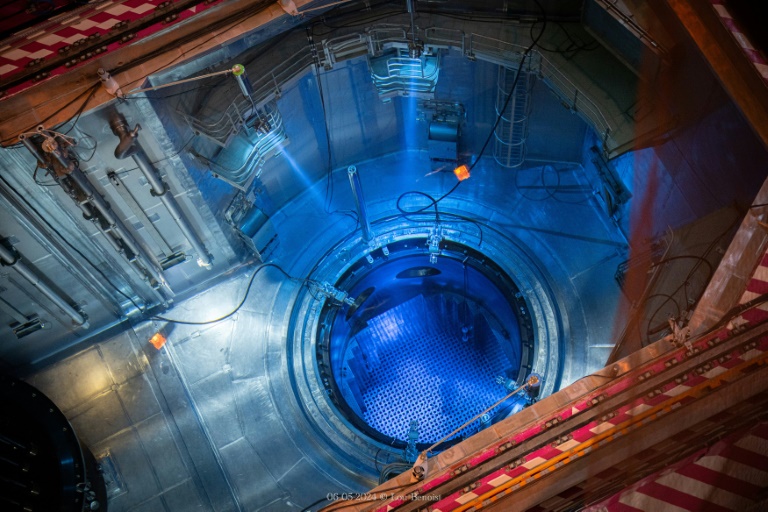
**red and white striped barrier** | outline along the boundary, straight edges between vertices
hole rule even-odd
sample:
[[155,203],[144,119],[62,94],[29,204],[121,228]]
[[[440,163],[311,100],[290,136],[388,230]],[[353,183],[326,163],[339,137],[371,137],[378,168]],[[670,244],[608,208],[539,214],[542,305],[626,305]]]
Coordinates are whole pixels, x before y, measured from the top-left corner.
[[758,50],[753,45],[734,19],[728,10],[727,3],[722,0],[710,0],[720,20],[732,35],[748,59],[753,65],[763,79],[764,83],[768,86],[768,59]]

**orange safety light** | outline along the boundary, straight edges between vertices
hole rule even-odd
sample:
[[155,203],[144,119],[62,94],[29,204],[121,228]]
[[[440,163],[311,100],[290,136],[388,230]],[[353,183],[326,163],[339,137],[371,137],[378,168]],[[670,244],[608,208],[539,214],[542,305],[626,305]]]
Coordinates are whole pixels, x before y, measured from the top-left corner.
[[469,169],[467,165],[463,165],[456,167],[453,171],[459,181],[463,181],[469,178],[470,178],[470,174]]
[[167,341],[166,337],[159,332],[157,332],[149,339],[149,343],[153,345],[157,350],[161,349]]

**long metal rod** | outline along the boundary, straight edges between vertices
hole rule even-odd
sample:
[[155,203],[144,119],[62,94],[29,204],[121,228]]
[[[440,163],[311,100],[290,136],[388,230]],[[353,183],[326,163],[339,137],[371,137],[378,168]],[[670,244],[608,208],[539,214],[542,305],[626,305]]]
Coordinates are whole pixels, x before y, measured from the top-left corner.
[[5,182],[5,186],[0,186],[0,199],[9,213],[16,216],[18,223],[41,245],[49,252],[95,296],[99,298],[100,302],[107,308],[111,310],[119,317],[121,308],[119,303],[113,300],[110,291],[100,279],[85,266],[77,267],[71,263],[78,260],[78,255],[73,254],[70,248],[65,247],[67,240],[53,236],[50,223],[46,226],[47,221],[38,215],[34,215],[30,209],[28,201],[24,198],[19,196],[18,191],[12,194],[12,189],[6,189],[9,183]]
[[311,8],[298,11],[297,10],[298,14],[304,14],[310,12],[329,8],[335,6],[344,4],[352,2],[354,0],[341,0],[339,1]]
[[[152,278],[162,287],[163,294],[153,289],[153,293],[162,301],[167,297],[173,297],[173,292],[161,274],[148,260],[147,256],[143,254],[133,238],[122,223],[112,215],[110,208],[103,199],[93,188],[87,178],[68,157],[57,150],[52,154],[69,173],[67,175],[87,197],[86,201],[75,200],[76,204],[83,212],[86,218],[92,218],[95,209],[101,213],[103,220],[110,226],[105,229],[98,223],[95,224],[118,253],[123,255],[130,264],[139,269],[142,275]],[[48,163],[38,147],[28,138],[22,135],[18,137],[43,167],[48,168]],[[68,180],[59,179],[59,184],[70,196],[72,186]],[[133,253],[134,259],[130,261],[120,242]]]
[[212,259],[208,253],[205,246],[198,236],[181,210],[173,195],[169,190],[167,186],[161,179],[154,165],[150,162],[145,153],[138,143],[136,143],[137,149],[132,158],[143,174],[151,186],[153,194],[159,198],[164,205],[182,233],[198,255],[198,264],[203,267],[210,268]]
[[[122,244],[118,233],[109,226],[104,227],[100,221],[94,222],[94,226],[103,234],[106,241],[110,244],[117,254],[120,254],[125,260],[137,273],[143,279],[148,280],[149,276],[139,261],[135,258],[131,259]],[[92,219],[98,214],[90,202],[86,201],[79,201],[75,200],[75,204],[79,207],[86,219]],[[75,198],[78,192],[74,183],[70,180],[60,179],[59,183],[68,195]],[[153,287],[150,287],[151,292],[160,303],[166,303],[166,297]]]
[[348,175],[356,207],[358,212],[359,220],[361,227],[363,240],[367,243],[371,241],[373,237],[363,194],[362,186],[359,175],[355,166],[348,166]]
[[122,179],[118,173],[111,171],[107,175],[113,185],[115,190],[123,199],[144,226],[149,236],[154,242],[162,258],[166,259],[170,254],[174,253],[173,249],[147,216],[140,204]]
[[124,225],[113,213],[111,209],[100,195],[92,186],[80,169],[76,168],[68,175],[87,197],[88,202],[100,213],[103,218],[109,225],[111,230],[119,237],[122,242],[131,252],[140,266],[144,268],[148,275],[158,283],[166,292],[169,296],[173,296],[173,293],[159,270],[153,264],[150,257],[146,255],[144,250],[138,244]]
[[88,328],[88,323],[86,317],[69,304],[54,291],[43,282],[40,279],[35,273],[20,261],[20,257],[18,257],[4,246],[0,243],[0,258],[4,265],[10,266],[14,269],[31,284],[37,288],[40,292],[56,305],[72,319],[75,324],[84,328]]
[[156,86],[145,88],[135,89],[125,94],[126,96],[140,93],[149,91],[158,90],[164,88],[182,84],[199,80],[211,77],[229,74],[233,73],[233,69],[224,70],[203,75],[186,79],[184,79]]
[[416,32],[415,21],[414,17],[415,11],[413,0],[406,0],[407,10],[410,16],[411,36],[411,44],[414,49],[416,46]]

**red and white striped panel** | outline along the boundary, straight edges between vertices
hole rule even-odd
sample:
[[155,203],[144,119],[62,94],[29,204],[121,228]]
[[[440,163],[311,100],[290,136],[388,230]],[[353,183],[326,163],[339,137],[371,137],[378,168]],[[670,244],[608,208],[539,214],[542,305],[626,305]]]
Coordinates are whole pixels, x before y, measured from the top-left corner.
[[[586,454],[593,448],[611,441],[615,433],[639,427],[645,421],[697,399],[691,392],[710,387],[710,382],[722,374],[746,366],[758,357],[764,359],[768,349],[768,336],[733,351],[659,387],[653,392],[625,403],[612,414],[590,422],[572,432],[558,443],[548,444],[524,455],[517,464],[504,467],[492,472],[470,486],[446,496],[431,504],[430,511],[445,512],[465,507],[487,493],[499,496],[499,492],[512,492],[562,465],[563,461]],[[614,396],[630,388],[646,375],[657,374],[686,357],[687,346],[667,353],[664,357],[643,366],[629,375],[561,410],[547,421],[514,434],[511,439],[501,439],[501,444],[512,442],[515,446],[545,431],[553,425],[585,410],[607,397]],[[732,334],[727,328],[694,341],[690,350],[705,351],[714,338],[725,339]],[[498,444],[489,450],[479,453],[465,463],[468,468],[478,466],[498,452]],[[424,483],[418,493],[423,494],[449,480],[453,475],[446,473]],[[407,497],[399,497],[377,508],[376,512],[387,512],[396,509],[406,503]]]
[[[766,250],[753,272],[744,292],[739,301],[739,304],[745,304],[762,295],[768,293],[768,250]],[[743,313],[740,318],[752,323],[758,323],[768,319],[768,303],[764,303],[753,308]]]
[[[134,21],[153,14],[160,4],[167,0],[110,0],[91,7],[53,17],[50,21],[26,30],[7,40],[3,41],[0,47],[0,78],[6,78],[20,72],[32,64],[38,59],[44,60],[59,56],[59,50],[90,37],[101,37],[119,22]],[[137,32],[130,43],[135,42],[212,7],[216,2],[209,3],[201,0],[198,4],[181,12],[176,19],[167,24],[159,21]],[[31,80],[6,91],[7,95],[15,94],[31,86],[35,83]],[[48,73],[46,78],[62,74],[74,68],[62,65]],[[123,46],[122,42],[113,42],[106,46],[107,53]],[[77,62],[78,66],[86,61],[96,58],[98,54],[94,53],[93,57]]]
[[672,512],[761,510],[755,500],[768,485],[768,423],[763,422],[746,431],[734,433],[707,449],[702,450],[678,463],[646,478],[608,499],[584,510],[588,512],[650,512],[665,511]]
[[762,77],[764,82],[768,86],[768,61],[764,55],[752,45],[748,38],[743,32],[728,10],[727,3],[723,0],[710,0],[713,6],[722,23],[728,29],[747,57]]

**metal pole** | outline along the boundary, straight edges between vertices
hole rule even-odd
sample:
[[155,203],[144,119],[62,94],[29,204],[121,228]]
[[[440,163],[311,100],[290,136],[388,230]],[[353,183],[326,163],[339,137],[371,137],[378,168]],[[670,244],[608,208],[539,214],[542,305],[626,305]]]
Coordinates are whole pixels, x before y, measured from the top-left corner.
[[153,195],[158,196],[164,205],[184,236],[198,255],[198,264],[203,267],[210,269],[212,265],[212,257],[209,255],[205,246],[182,212],[172,193],[169,193],[169,189],[159,176],[156,169],[149,160],[141,147],[137,144],[137,150],[132,156],[134,161],[144,175],[151,186]]
[[155,267],[148,256],[138,244],[124,225],[113,213],[111,209],[100,195],[92,186],[85,175],[77,167],[69,176],[87,197],[87,201],[98,211],[109,226],[131,252],[140,266],[144,268],[148,275],[158,283],[165,290],[168,295],[172,297],[173,293],[169,286],[163,277],[160,270]]
[[13,267],[18,273],[69,316],[76,324],[84,328],[88,327],[87,317],[70,305],[55,292],[44,283],[40,279],[34,272],[21,262],[19,257],[0,243],[0,260],[5,265]]
[[137,166],[149,183],[152,195],[159,197],[161,201],[175,222],[198,256],[198,265],[210,269],[212,265],[212,259],[205,246],[175,200],[166,183],[162,181],[158,171],[150,161],[137,139],[139,124],[132,132],[121,116],[116,116],[111,120],[110,125],[114,134],[121,139],[115,151],[115,157],[121,159],[131,156]]
[[411,39],[412,49],[416,49],[416,34],[415,21],[414,17],[415,9],[413,2],[413,0],[406,0],[407,10],[410,16],[411,34]]
[[23,134],[19,136],[19,139],[23,144],[35,157],[38,161],[40,165],[44,167],[47,165],[45,159],[40,150],[27,136]]
[[367,243],[371,241],[373,237],[368,217],[361,183],[359,175],[355,166],[348,166],[348,175],[356,207],[358,212],[359,220],[361,227],[363,240]]

